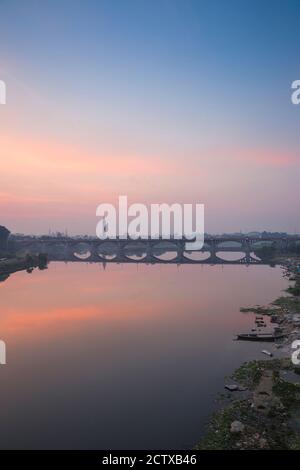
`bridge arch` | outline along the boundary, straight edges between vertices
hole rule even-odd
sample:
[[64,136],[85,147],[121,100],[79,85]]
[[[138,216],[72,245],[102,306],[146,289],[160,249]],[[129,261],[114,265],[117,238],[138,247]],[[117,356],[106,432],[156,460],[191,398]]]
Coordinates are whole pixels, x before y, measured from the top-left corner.
[[241,251],[230,252],[222,251],[217,251],[216,253],[216,257],[222,261],[238,261],[242,260],[245,256],[245,252]]
[[164,261],[170,261],[174,260],[178,257],[179,251],[179,247],[174,243],[167,241],[161,241],[153,246],[151,252],[152,250],[152,257],[159,260]]
[[147,256],[148,248],[146,243],[141,241],[134,241],[129,244],[125,245],[122,250],[123,253],[126,258],[130,260],[136,261],[140,261],[144,260]]
[[75,244],[72,249],[73,255],[77,258],[81,260],[88,260],[91,256],[91,249],[90,245],[86,242],[80,242],[76,244]]
[[198,261],[202,261],[209,260],[209,259],[211,256],[211,252],[209,251],[196,251],[192,252],[190,251],[186,251],[184,252],[183,253],[183,257],[188,260],[197,262]]
[[112,260],[118,257],[119,249],[115,242],[109,241],[103,241],[102,243],[97,245],[96,250],[97,255],[102,259],[105,260]]

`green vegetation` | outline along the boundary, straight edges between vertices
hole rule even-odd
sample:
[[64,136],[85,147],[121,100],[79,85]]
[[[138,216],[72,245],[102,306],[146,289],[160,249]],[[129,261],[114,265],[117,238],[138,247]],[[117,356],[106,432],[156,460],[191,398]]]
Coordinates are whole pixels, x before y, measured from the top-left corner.
[[300,387],[298,384],[294,384],[280,379],[279,375],[274,374],[274,382],[273,391],[276,396],[279,397],[281,402],[286,409],[289,410],[296,405],[300,405]]
[[300,313],[300,302],[298,299],[291,297],[284,296],[280,297],[272,303],[275,305],[281,306],[284,310],[296,312],[294,313]]
[[294,287],[291,286],[286,289],[286,293],[287,292],[292,295],[295,296],[300,296],[300,287],[299,285],[295,285]]
[[214,450],[231,449],[235,448],[238,442],[239,436],[238,434],[231,434],[230,429],[231,424],[236,418],[236,417],[241,415],[243,407],[246,404],[242,402],[236,402],[219,412],[214,414],[210,423],[208,432],[203,439],[195,448],[195,450]]
[[268,315],[277,314],[278,312],[278,310],[274,308],[270,307],[266,307],[256,306],[254,307],[242,307],[240,308],[240,312],[247,313],[253,313],[263,315]]
[[273,371],[274,373],[278,374],[280,370],[294,370],[290,360],[286,358],[283,359],[261,360],[246,362],[236,369],[232,377],[235,380],[253,390],[259,382],[264,371],[269,370]]
[[[252,406],[252,399],[238,400],[228,406],[223,410],[214,414],[206,434],[200,443],[196,446],[197,450],[207,449],[212,450],[241,449],[300,449],[300,436],[289,425],[288,420],[295,406],[300,406],[300,385],[293,384],[285,381],[280,377],[280,370],[294,370],[289,359],[274,359],[267,361],[252,361],[244,364],[235,371],[233,378],[251,389],[254,393],[265,371],[271,371],[273,384],[270,400],[270,408],[265,414]],[[244,427],[242,431],[238,433],[231,432],[231,426],[234,421],[239,421]]]
[[[298,430],[292,428],[292,423],[295,418],[300,406],[300,386],[293,374],[300,374],[300,367],[292,364],[290,357],[278,359],[262,360],[247,362],[236,369],[232,377],[234,381],[248,388],[249,398],[240,400],[237,394],[231,397],[233,401],[224,409],[214,414],[205,436],[197,446],[197,450],[208,449],[222,450],[233,449],[261,449],[300,450],[300,436]],[[270,315],[274,314],[283,316],[289,313],[300,313],[300,277],[296,271],[295,266],[288,266],[286,273],[295,282],[294,286],[290,286],[286,291],[289,295],[280,297],[267,307],[258,306],[246,308],[240,308],[241,312],[250,312],[262,315]],[[271,246],[265,246],[258,249],[256,253],[259,257],[274,256],[276,249]],[[300,244],[293,248],[296,252],[300,251]],[[287,380],[292,375],[292,381]]]
[[262,361],[250,361],[252,362],[247,362],[241,365],[233,374],[232,378],[252,390],[256,384],[257,385],[261,377],[263,369],[262,364],[261,366]]

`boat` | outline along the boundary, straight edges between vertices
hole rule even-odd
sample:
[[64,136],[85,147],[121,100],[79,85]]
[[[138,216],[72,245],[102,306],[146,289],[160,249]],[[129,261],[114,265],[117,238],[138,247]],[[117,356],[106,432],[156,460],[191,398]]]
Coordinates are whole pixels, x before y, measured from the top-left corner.
[[262,350],[261,352],[264,354],[270,356],[268,357],[273,357],[273,353],[267,350]]
[[238,334],[237,337],[238,340],[257,341],[265,341],[272,342],[276,340],[284,337],[284,334],[280,333],[275,333],[277,334],[271,333],[247,333],[243,334]]

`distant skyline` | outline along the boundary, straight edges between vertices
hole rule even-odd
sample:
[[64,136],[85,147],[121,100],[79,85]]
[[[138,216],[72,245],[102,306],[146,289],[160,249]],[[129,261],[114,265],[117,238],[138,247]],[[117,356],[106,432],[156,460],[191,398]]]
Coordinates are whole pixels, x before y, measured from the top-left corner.
[[0,106],[0,223],[14,232],[46,234],[49,229],[94,235],[96,227],[96,208],[100,202],[116,203],[119,195],[126,194],[130,202],[150,203],[205,203],[205,231],[212,233],[267,230],[299,233],[300,180],[300,107],[291,103],[291,83],[300,78],[299,55],[300,33],[300,2],[296,0],[249,1],[245,0],[59,0],[0,0],[0,79],[6,82],[6,104]]

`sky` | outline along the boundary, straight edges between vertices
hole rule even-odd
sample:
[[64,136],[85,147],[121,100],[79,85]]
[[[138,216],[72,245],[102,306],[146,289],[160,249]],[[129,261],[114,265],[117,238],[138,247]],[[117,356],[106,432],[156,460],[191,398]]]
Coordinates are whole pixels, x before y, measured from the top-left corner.
[[103,202],[116,204],[119,195],[127,195],[130,203],[203,203],[205,207],[205,230],[212,233],[261,230],[300,232],[299,213],[300,150],[299,145],[300,107],[291,103],[291,83],[300,78],[299,54],[300,42],[300,0],[259,0],[45,0],[0,0],[0,79],[7,84],[7,104],[0,107],[0,225],[6,225],[12,232],[37,233],[67,229],[72,234],[96,234],[96,207]]

